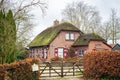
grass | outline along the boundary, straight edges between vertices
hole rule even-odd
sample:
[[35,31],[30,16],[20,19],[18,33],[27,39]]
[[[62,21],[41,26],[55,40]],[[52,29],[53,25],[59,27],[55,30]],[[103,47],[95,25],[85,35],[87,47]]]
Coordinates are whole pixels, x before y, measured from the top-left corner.
[[76,71],[75,74],[79,75],[83,75],[84,74],[80,71]]
[[55,78],[51,80],[80,80],[80,77],[67,77],[69,76],[61,78]]

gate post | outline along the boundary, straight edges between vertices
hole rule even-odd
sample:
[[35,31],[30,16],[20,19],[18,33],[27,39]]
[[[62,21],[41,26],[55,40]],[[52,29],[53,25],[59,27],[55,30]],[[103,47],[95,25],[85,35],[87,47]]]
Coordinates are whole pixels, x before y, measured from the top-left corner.
[[63,77],[63,61],[61,61],[61,77]]
[[75,75],[75,71],[74,68],[75,70],[74,66],[74,62],[73,64],[73,76]]
[[51,77],[51,63],[49,61],[49,77]]

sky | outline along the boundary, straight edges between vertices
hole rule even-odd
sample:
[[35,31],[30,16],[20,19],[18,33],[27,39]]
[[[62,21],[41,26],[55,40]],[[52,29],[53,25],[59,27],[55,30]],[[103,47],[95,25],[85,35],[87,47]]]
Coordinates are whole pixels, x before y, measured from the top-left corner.
[[114,8],[118,11],[116,12],[120,12],[120,0],[47,0],[48,8],[46,11],[46,13],[43,17],[41,14],[41,11],[39,7],[39,9],[37,8],[35,9],[33,13],[34,13],[35,16],[34,21],[34,22],[36,25],[33,30],[33,35],[32,39],[41,32],[47,28],[53,25],[53,21],[57,19],[57,20],[61,21],[62,17],[61,12],[62,14],[62,11],[66,6],[68,3],[72,3],[74,1],[82,1],[87,4],[92,6],[97,7],[95,8],[99,11],[102,21],[107,21],[108,18],[110,13],[111,8]]

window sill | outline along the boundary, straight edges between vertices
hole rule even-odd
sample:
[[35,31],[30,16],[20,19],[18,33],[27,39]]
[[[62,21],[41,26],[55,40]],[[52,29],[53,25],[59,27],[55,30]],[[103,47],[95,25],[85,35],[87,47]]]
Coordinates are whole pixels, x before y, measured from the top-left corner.
[[74,40],[67,40],[66,38],[66,41],[76,41]]

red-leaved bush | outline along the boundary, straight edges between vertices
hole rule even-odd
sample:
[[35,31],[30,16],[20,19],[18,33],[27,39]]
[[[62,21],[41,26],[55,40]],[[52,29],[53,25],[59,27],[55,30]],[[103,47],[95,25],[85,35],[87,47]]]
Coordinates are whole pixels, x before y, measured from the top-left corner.
[[88,78],[92,78],[99,79],[103,77],[112,77],[110,78],[116,77],[120,78],[120,51],[98,51],[94,52],[90,52],[85,54],[84,57],[84,77]]
[[71,62],[75,62],[79,60],[79,59],[83,57],[73,56],[75,57],[69,57],[63,58],[57,57],[51,58],[50,62],[51,60],[51,62],[54,61],[52,62],[57,61],[62,61]]
[[[39,64],[39,59],[35,58],[27,58],[27,59],[19,61],[16,61],[10,64],[2,64],[4,65],[0,64],[0,80],[35,80],[33,79],[35,76],[32,70],[32,64],[34,63]],[[40,74],[38,70],[36,73],[36,80],[39,80],[40,76]]]

